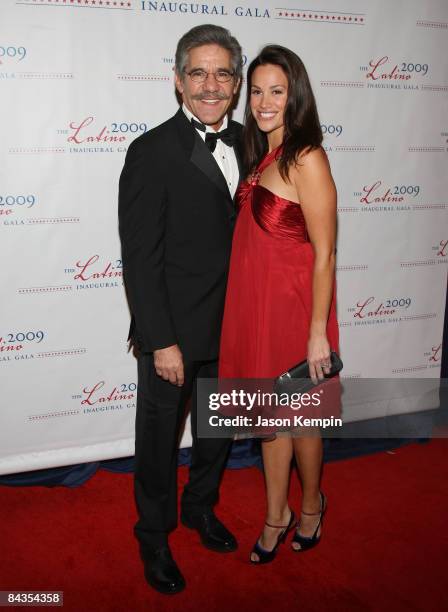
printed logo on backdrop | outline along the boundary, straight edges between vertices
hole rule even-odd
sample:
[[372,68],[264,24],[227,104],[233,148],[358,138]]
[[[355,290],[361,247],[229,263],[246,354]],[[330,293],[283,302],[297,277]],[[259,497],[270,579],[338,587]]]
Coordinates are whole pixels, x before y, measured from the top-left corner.
[[367,88],[378,88],[401,89],[417,90],[424,84],[427,79],[430,69],[429,63],[419,62],[396,61],[387,55],[382,56],[373,58],[369,61],[368,66],[361,66],[360,70],[366,72],[365,78],[367,82]]
[[383,298],[373,295],[359,299],[351,306],[347,308],[348,318],[342,322],[344,327],[351,326],[365,326],[391,324],[436,318],[438,313],[419,313],[416,309],[414,303],[415,297],[397,296]]
[[64,223],[79,223],[80,217],[42,217],[38,216],[41,212],[41,203],[40,199],[36,193],[27,193],[21,194],[13,192],[0,195],[0,224],[9,227],[37,226],[52,225]]
[[134,382],[115,385],[107,383],[103,380],[100,380],[83,388],[81,393],[72,396],[72,400],[76,401],[80,408],[80,413],[85,414],[106,413],[111,411],[129,409],[135,408],[136,402],[136,392],[137,386]]
[[443,210],[448,207],[447,203],[442,203],[424,202],[423,198],[424,194],[423,186],[418,184],[408,184],[404,182],[391,183],[379,178],[363,185],[361,189],[353,192],[354,205],[350,206],[342,205],[338,208],[339,212],[350,213],[355,213],[359,212],[368,213],[388,213],[431,210]]
[[424,351],[420,356],[416,356],[416,362],[418,358],[421,361],[415,365],[393,369],[392,372],[396,374],[409,374],[421,371],[429,370],[433,369],[440,370],[442,353],[442,343],[440,342],[429,347],[429,350]]
[[72,154],[93,153],[125,153],[130,143],[139,135],[148,130],[148,123],[140,121],[119,121],[107,122],[90,115],[67,122],[67,127],[56,130],[58,141],[51,147],[9,147],[9,154],[61,154],[68,153]]
[[118,411],[135,409],[136,403],[136,392],[137,386],[134,382],[118,384],[112,384],[103,380],[100,380],[84,386],[71,397],[72,406],[66,410],[51,411],[43,413],[29,415],[28,420],[34,422],[57,418],[76,416],[100,414],[107,415]]
[[362,210],[367,212],[390,211],[407,211],[411,210],[411,206],[408,202],[420,195],[421,189],[419,185],[408,185],[402,184],[390,185],[380,179],[370,184],[364,185],[361,192],[355,192],[354,196],[359,197],[359,203],[362,204]]
[[61,293],[68,293],[74,291],[86,291],[99,289],[104,290],[114,289],[123,287],[122,259],[112,259],[96,254],[91,254],[83,257],[61,271],[61,276],[65,275],[68,280],[63,284],[57,285],[22,287],[18,288],[18,294]]
[[144,122],[132,122],[122,121],[106,123],[91,116],[79,120],[71,121],[68,129],[58,130],[58,134],[65,136],[65,141],[69,144],[68,153],[119,153],[126,152],[128,145],[139,135],[147,131],[149,126]]
[[342,153],[371,153],[375,152],[375,146],[370,144],[350,144],[345,141],[345,137],[344,126],[340,123],[331,120],[330,122],[321,124],[321,127],[324,138],[323,147],[327,153],[331,153],[335,152]]
[[69,275],[74,282],[73,288],[77,290],[104,289],[123,287],[122,259],[109,260],[102,258],[97,254],[88,257],[77,261],[74,268],[66,268],[65,273]]
[[320,82],[323,87],[379,89],[384,89],[401,91],[448,92],[448,84],[432,82],[432,66],[423,58],[400,58],[384,54],[380,54],[370,58],[365,64],[360,65],[358,69],[364,75],[360,78],[354,78],[350,80],[324,80]]
[[3,334],[0,338],[0,365],[13,362],[22,362],[36,359],[72,356],[76,356],[87,353],[85,348],[78,348],[58,350],[48,350],[48,333],[44,330],[29,330],[27,331],[16,331]]
[[430,245],[427,249],[429,257],[416,260],[406,261],[400,262],[401,268],[410,268],[423,269],[428,266],[435,266],[441,264],[448,264],[448,239],[441,239],[438,243]]

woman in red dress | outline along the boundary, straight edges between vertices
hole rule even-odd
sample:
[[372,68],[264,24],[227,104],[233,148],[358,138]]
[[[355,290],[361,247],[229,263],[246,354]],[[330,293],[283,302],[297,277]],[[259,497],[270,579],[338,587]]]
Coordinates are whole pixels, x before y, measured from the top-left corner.
[[[304,359],[308,360],[311,377],[316,381],[329,372],[330,350],[338,350],[338,329],[335,307],[335,283],[336,191],[326,154],[321,146],[322,134],[314,97],[305,67],[297,55],[284,47],[272,45],[264,48],[249,66],[247,77],[248,86],[244,144],[249,175],[238,191],[239,213],[234,236],[220,349],[220,378],[275,378]],[[307,550],[319,542],[326,499],[320,488],[322,461],[322,441],[319,433],[308,429],[306,435],[278,435],[262,442],[267,498],[267,513],[265,527],[250,556],[253,563],[266,563],[274,559],[279,544],[284,541],[288,532],[296,527],[292,542],[293,550]],[[294,455],[298,466],[302,489],[301,515],[298,523],[287,501],[291,462]]]

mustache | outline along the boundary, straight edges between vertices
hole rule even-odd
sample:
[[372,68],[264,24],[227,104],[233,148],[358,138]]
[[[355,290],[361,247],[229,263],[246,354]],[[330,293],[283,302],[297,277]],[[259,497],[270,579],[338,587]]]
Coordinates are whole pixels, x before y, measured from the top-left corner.
[[191,95],[192,99],[201,101],[204,100],[217,100],[215,99],[223,100],[227,100],[231,97],[222,92],[215,92],[217,93],[209,94],[199,94]]

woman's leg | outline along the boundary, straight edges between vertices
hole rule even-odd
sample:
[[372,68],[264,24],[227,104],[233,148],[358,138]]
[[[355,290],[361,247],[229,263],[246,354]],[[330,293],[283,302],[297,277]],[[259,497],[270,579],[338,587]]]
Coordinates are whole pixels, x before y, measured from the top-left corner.
[[[321,510],[320,490],[320,483],[322,467],[322,459],[323,455],[322,440],[318,429],[317,428],[314,435],[310,429],[310,436],[293,438],[293,443],[294,451],[302,486],[302,511],[310,513],[317,513]],[[319,515],[311,516],[301,514],[299,532],[301,536],[309,537],[313,535],[319,520]],[[300,545],[294,542],[293,547],[300,550]]]
[[[267,499],[267,513],[266,520],[269,524],[287,526],[291,516],[291,511],[288,504],[288,493],[291,461],[293,454],[293,444],[292,440],[289,436],[285,437],[277,436],[275,440],[262,442],[262,450]],[[265,525],[263,532],[259,540],[261,547],[266,550],[272,550],[277,542],[278,537],[282,530],[281,528],[273,528]],[[258,555],[252,553],[251,557],[254,561],[258,561]]]

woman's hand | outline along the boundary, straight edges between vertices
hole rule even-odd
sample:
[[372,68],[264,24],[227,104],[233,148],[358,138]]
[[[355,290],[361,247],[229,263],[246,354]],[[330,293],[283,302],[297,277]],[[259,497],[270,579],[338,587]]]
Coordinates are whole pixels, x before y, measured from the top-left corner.
[[324,380],[324,374],[329,374],[331,367],[330,350],[330,346],[328,341],[326,335],[314,335],[316,336],[311,336],[308,342],[308,355],[307,359],[311,378],[314,384],[317,384],[319,380]]

